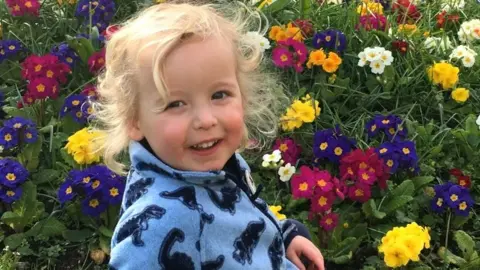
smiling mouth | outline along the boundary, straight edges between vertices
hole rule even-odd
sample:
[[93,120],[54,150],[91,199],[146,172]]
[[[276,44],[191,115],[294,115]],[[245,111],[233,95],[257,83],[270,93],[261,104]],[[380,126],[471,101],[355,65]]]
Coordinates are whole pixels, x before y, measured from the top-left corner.
[[189,148],[191,148],[197,150],[203,150],[212,148],[217,145],[220,141],[221,140],[215,140],[213,141],[207,142],[194,145]]

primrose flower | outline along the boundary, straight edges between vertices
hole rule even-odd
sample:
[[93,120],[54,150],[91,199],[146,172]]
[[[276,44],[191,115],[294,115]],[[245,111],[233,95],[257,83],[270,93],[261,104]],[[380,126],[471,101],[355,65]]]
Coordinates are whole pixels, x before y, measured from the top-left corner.
[[285,182],[289,181],[296,170],[296,168],[289,163],[286,164],[286,165],[279,168],[278,172],[281,181]]
[[270,154],[265,154],[263,157],[263,159],[262,166],[267,168],[268,167],[275,167],[277,164],[281,159],[281,151],[279,150],[275,150]]

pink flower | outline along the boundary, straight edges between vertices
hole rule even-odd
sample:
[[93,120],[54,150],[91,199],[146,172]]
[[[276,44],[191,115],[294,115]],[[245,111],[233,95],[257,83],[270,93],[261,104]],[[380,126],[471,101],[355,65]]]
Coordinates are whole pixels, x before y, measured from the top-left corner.
[[272,52],[272,57],[275,65],[281,68],[291,67],[293,62],[293,56],[291,52],[286,48],[282,47],[275,47]]
[[289,163],[293,165],[295,165],[298,159],[302,149],[300,145],[295,143],[294,139],[288,138],[285,138],[281,139],[276,139],[275,143],[273,147],[273,150],[277,150],[277,149],[281,151],[282,159],[283,159],[285,163]]
[[57,56],[51,54],[47,54],[43,56],[31,55],[25,59],[22,63],[22,77],[27,80],[32,80],[36,78],[44,78],[44,77],[57,80],[61,83],[65,83],[67,80],[66,74],[70,73],[70,69],[69,66],[59,60]]
[[331,213],[324,215],[320,221],[320,226],[326,231],[330,231],[334,229],[337,226],[338,222],[338,214],[331,212]]
[[105,48],[104,48],[99,51],[94,53],[89,57],[88,61],[89,71],[94,74],[95,74],[105,67],[105,52],[106,52]]
[[300,174],[293,175],[291,181],[292,194],[294,199],[303,198],[310,198],[313,194],[314,188],[316,183],[313,177],[313,172],[309,167],[305,166],[300,166]]
[[40,16],[39,15],[40,4],[38,0],[6,0],[6,4],[10,9],[12,15],[14,16],[18,16],[31,15],[36,17]]
[[330,210],[332,206],[335,199],[334,193],[330,192],[326,192],[318,191],[318,189],[317,188],[317,193],[316,191],[311,199],[311,205],[312,211],[319,213],[324,212]]
[[384,15],[376,14],[369,14],[360,17],[360,25],[355,26],[358,30],[360,26],[361,27],[368,31],[373,29],[385,31],[387,23],[386,18]]
[[97,98],[98,96],[97,89],[96,91],[96,86],[91,84],[86,84],[88,85],[85,85],[81,93],[82,94],[88,97],[90,97]]
[[357,180],[358,182],[369,185],[373,185],[375,182],[377,178],[374,172],[370,171],[371,170],[359,169],[358,171]]
[[328,192],[332,190],[334,186],[332,182],[331,181],[331,176],[329,172],[325,170],[323,171],[319,171],[316,167],[313,172],[314,172],[314,178],[316,182],[316,188],[321,190],[323,192]]
[[57,81],[55,79],[45,78],[35,78],[34,80],[30,81],[27,87],[29,93],[33,99],[44,99],[48,97],[54,99],[58,97],[59,86]]
[[350,186],[348,195],[351,200],[363,203],[364,203],[370,199],[371,195],[371,193],[370,186],[363,184],[357,183],[353,186]]

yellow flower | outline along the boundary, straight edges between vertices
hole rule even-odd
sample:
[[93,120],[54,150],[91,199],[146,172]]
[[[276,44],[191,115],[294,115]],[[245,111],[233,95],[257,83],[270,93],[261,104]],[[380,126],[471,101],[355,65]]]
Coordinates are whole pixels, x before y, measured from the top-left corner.
[[292,23],[288,23],[286,31],[287,38],[292,38],[297,41],[303,41],[304,39],[301,29],[299,27],[295,27]]
[[270,211],[274,213],[274,214],[278,220],[282,220],[286,219],[286,215],[280,213],[281,209],[282,211],[282,206],[269,206]]
[[399,24],[398,27],[398,32],[401,33],[409,34],[413,34],[417,32],[417,26],[414,24]]
[[97,151],[100,141],[104,135],[103,133],[96,131],[90,131],[85,128],[78,131],[74,134],[68,138],[68,142],[64,148],[67,149],[68,154],[72,155],[74,159],[77,163],[81,165],[85,164],[89,164],[100,161],[100,153]]
[[385,255],[384,259],[385,263],[388,267],[390,267],[394,268],[407,265],[409,261],[409,257],[407,255],[408,250],[407,250],[405,246],[401,245],[394,245],[387,247],[385,250]]
[[439,63],[435,63],[434,65],[427,68],[427,74],[430,80],[436,85],[441,85],[444,90],[452,88],[458,81],[459,68],[456,67],[448,63],[443,62]]
[[308,94],[300,100],[294,100],[291,106],[287,110],[286,114],[281,117],[281,123],[283,131],[291,131],[302,126],[303,123],[310,123],[314,121],[314,119],[320,115],[321,109],[319,106],[319,101],[313,100]]
[[309,56],[309,59],[307,63],[307,67],[310,68],[313,66],[322,66],[326,58],[326,54],[324,53],[323,49],[319,49],[321,50],[316,50],[311,52]]
[[[67,0],[69,1],[65,1],[65,4],[67,2],[71,5],[76,4],[77,2],[77,0]],[[64,3],[64,1],[62,0],[57,0],[58,4],[61,5]]]
[[363,3],[357,7],[357,14],[358,12],[361,16],[368,15],[374,13],[378,14],[383,15],[383,6],[379,3],[377,3],[373,1],[362,1],[365,3]]
[[296,100],[291,106],[291,107],[295,112],[297,116],[302,122],[311,123],[315,118],[315,112],[313,106],[307,103],[309,102],[304,103],[298,100]]
[[456,89],[452,91],[451,96],[456,102],[461,103],[462,103],[468,100],[469,96],[469,90],[468,90],[465,88],[456,88]]

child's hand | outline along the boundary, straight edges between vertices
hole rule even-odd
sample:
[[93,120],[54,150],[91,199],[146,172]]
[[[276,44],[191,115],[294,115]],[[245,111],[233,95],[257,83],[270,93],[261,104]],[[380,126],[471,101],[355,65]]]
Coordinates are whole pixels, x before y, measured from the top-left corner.
[[303,254],[311,263],[309,269],[325,270],[324,263],[324,259],[322,254],[318,248],[310,241],[306,238],[302,236],[295,236],[288,247],[286,257],[293,263],[301,270],[306,270],[306,268],[302,262],[300,258]]

